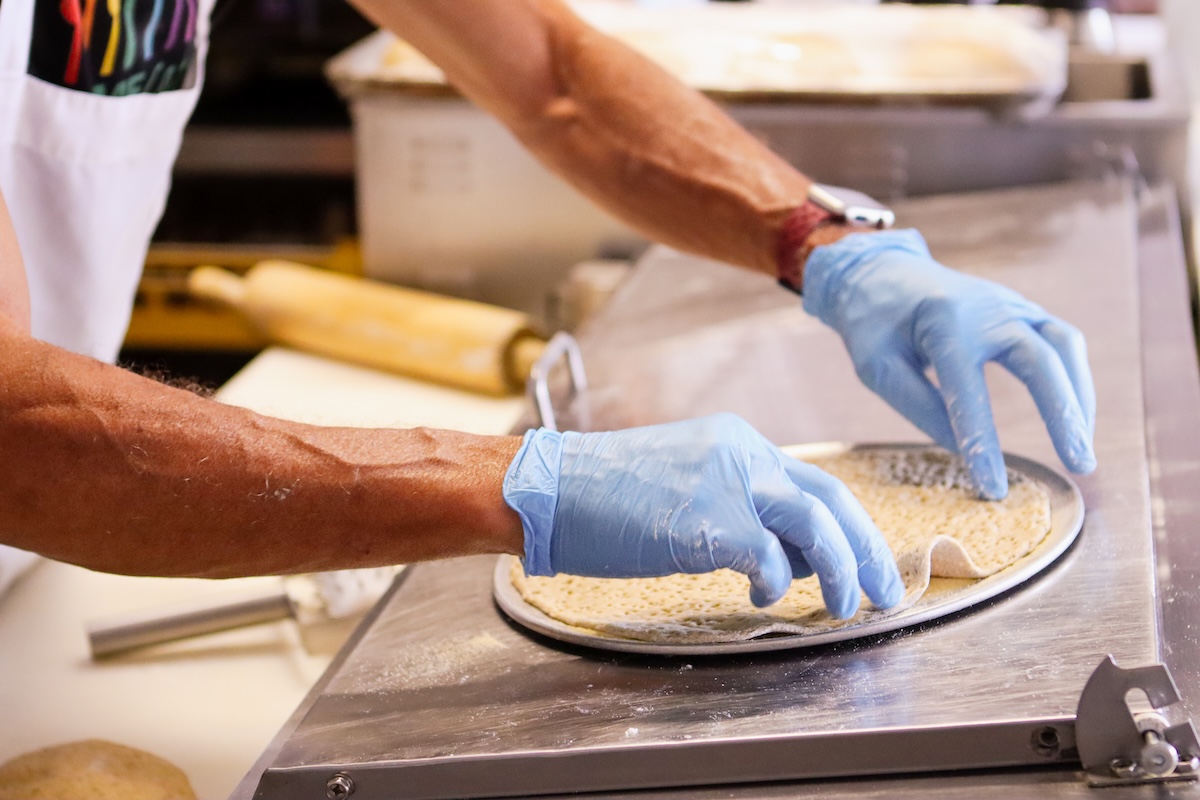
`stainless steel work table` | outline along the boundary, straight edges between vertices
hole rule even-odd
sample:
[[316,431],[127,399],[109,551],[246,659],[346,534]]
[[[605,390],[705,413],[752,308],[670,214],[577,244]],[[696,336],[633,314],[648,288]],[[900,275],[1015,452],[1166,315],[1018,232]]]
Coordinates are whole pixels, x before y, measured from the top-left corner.
[[[938,622],[841,646],[740,657],[665,659],[590,652],[543,639],[511,625],[492,604],[490,556],[413,567],[370,617],[233,796],[339,798],[352,785],[354,798],[454,797],[659,787],[637,797],[946,796],[1080,796],[1099,790],[1112,797],[1200,797],[1196,782],[1096,790],[1085,787],[1076,758],[1076,705],[1085,682],[1106,654],[1123,667],[1165,661],[1193,714],[1200,705],[1200,500],[1200,395],[1179,232],[1169,191],[1148,189],[1137,199],[1126,180],[911,201],[899,209],[902,223],[920,227],[943,262],[1002,281],[1080,326],[1088,337],[1099,400],[1096,474],[1078,479],[1089,512],[1077,544],[1041,577],[991,603]],[[860,385],[837,337],[801,311],[797,299],[763,278],[664,250],[654,250],[581,338],[592,386],[563,415],[566,427],[605,429],[725,411],[740,413],[776,442],[914,440],[918,433]],[[989,373],[1002,442],[1007,450],[1048,463],[1058,463],[1031,402],[1017,381],[995,369]],[[1176,705],[1167,712],[1178,723],[1188,710]]]

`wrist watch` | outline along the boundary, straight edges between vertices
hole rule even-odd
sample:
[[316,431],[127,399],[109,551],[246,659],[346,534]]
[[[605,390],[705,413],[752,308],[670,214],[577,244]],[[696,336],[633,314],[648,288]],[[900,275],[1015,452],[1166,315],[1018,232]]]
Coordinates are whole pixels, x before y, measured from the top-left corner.
[[814,183],[809,186],[807,200],[829,213],[832,221],[868,226],[879,229],[891,228],[895,222],[895,215],[893,211],[864,193],[841,187]]
[[781,285],[797,293],[801,293],[802,267],[814,245],[809,241],[814,232],[827,222],[876,229],[890,228],[895,222],[894,212],[863,193],[841,187],[812,183],[808,189],[805,202],[795,209],[784,223],[777,244],[777,278]]

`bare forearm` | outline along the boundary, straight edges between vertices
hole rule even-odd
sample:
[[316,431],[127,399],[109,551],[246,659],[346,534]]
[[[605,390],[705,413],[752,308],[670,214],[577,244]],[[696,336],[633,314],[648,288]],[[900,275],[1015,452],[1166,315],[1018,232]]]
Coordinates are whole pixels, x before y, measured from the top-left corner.
[[503,502],[500,481],[520,441],[513,437],[484,437],[434,430],[369,430],[307,426],[270,418],[192,395],[29,339],[7,326],[0,347],[0,453],[0,541],[99,570],[136,574],[226,577],[380,565],[483,552],[521,552],[521,524]]
[[529,146],[593,197],[657,240],[688,251],[774,274],[777,236],[787,214],[804,200],[808,181],[732,121],[714,105],[626,47],[571,20],[558,18],[552,28],[554,57],[562,94],[524,137]]
[[403,36],[437,62],[461,91],[505,122],[534,153],[588,195],[656,240],[693,252],[775,274],[778,233],[789,212],[803,202],[809,180],[780,159],[708,101],[632,50],[586,26],[557,0],[482,0],[472,3],[469,19],[457,0],[357,0],[368,14]]

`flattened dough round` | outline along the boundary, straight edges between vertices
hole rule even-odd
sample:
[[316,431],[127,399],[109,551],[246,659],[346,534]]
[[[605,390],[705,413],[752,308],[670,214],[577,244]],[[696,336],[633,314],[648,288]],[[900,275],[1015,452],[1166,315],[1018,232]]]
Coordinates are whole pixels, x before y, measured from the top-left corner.
[[0,765],[0,800],[195,800],[196,796],[185,774],[171,763],[148,752],[102,740],[87,740],[50,747],[24,754]]
[[681,574],[649,579],[607,579],[573,576],[527,577],[515,559],[510,579],[524,601],[554,619],[593,634],[665,644],[736,642],[772,633],[814,634],[895,614],[916,604],[933,584],[956,587],[996,573],[1031,552],[1049,533],[1051,517],[1049,495],[1039,483],[1010,469],[1010,490],[1006,499],[994,503],[976,499],[964,463],[943,451],[932,448],[864,448],[810,461],[846,482],[878,525],[896,556],[906,587],[905,599],[895,608],[877,611],[864,596],[862,609],[849,620],[836,620],[825,611],[816,577],[797,580],[781,602],[762,610],[749,602],[747,578],[731,570],[696,575]]

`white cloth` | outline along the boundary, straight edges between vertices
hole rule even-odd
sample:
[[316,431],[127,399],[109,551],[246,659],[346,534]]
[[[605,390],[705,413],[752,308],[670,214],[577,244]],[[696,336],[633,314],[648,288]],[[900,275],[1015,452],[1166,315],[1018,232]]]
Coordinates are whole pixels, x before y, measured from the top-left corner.
[[[5,0],[0,5],[0,187],[13,220],[28,276],[34,337],[109,362],[115,359],[124,335],[149,241],[163,209],[183,129],[199,95],[213,0]],[[0,593],[33,562],[33,555],[0,546]]]

